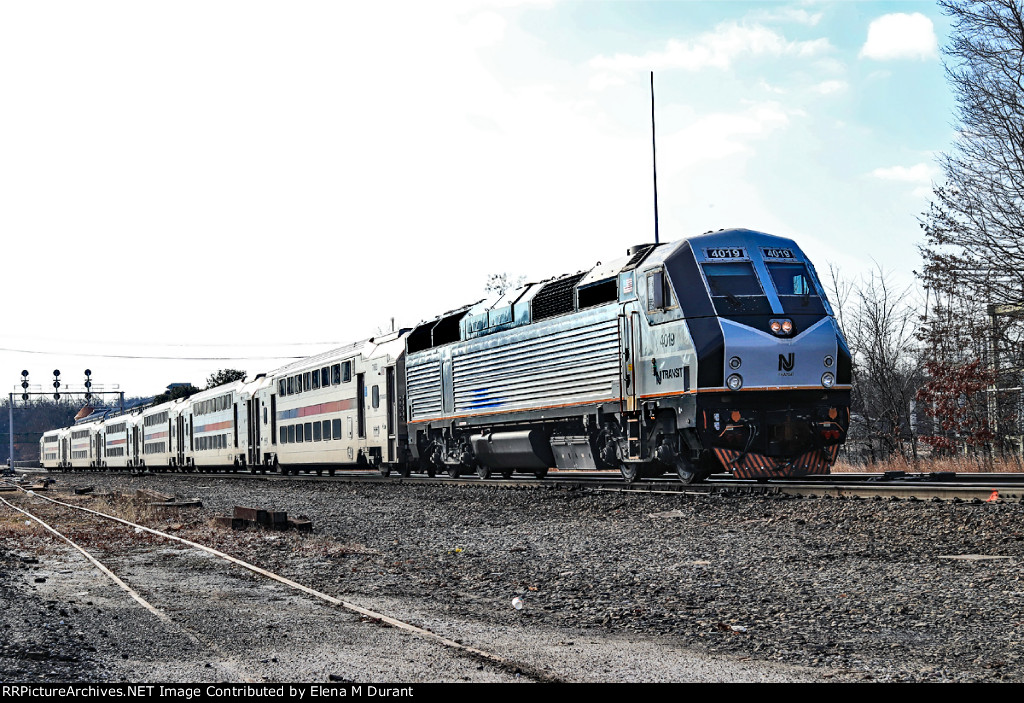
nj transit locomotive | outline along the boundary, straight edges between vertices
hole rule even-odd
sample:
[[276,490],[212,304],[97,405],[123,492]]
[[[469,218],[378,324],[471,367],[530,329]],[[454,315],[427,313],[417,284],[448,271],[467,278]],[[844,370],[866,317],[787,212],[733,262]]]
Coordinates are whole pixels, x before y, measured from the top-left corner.
[[516,471],[544,476],[551,467],[619,470],[627,481],[674,472],[686,483],[723,470],[748,479],[827,473],[849,428],[851,356],[812,266],[794,241],[745,229],[731,229],[665,244],[633,247],[626,256],[584,272],[537,283],[447,313],[419,325],[297,362],[249,382],[237,382],[147,410],[46,433],[41,442],[42,463],[48,468],[139,467],[214,470],[225,468],[320,472],[348,465],[366,465],[407,476],[412,472],[509,476]]

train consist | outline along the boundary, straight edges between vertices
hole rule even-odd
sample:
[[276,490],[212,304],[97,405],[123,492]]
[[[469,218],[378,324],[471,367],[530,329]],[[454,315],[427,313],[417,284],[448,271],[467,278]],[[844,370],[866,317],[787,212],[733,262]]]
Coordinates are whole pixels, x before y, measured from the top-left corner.
[[627,482],[673,472],[687,484],[723,470],[744,478],[788,477],[827,473],[849,428],[851,355],[811,263],[792,240],[744,229],[730,229],[665,244],[632,247],[624,257],[582,272],[528,285],[404,329],[296,362],[280,369],[163,404],[44,433],[40,446],[43,466],[49,469],[109,468],[196,471],[232,470],[333,473],[340,467],[364,466],[408,476],[411,472],[510,476],[517,471],[543,477],[550,468],[619,470]]

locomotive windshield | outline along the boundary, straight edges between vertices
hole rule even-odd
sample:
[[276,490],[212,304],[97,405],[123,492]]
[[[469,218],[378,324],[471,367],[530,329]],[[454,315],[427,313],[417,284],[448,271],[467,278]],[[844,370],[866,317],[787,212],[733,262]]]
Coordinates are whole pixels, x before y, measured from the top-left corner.
[[748,262],[729,262],[727,263],[704,263],[703,267],[711,292],[712,296],[736,297],[741,296],[761,296],[763,293],[752,265]]
[[767,262],[766,265],[786,314],[802,313],[813,313],[824,314],[824,308],[813,281],[804,263],[775,263]]

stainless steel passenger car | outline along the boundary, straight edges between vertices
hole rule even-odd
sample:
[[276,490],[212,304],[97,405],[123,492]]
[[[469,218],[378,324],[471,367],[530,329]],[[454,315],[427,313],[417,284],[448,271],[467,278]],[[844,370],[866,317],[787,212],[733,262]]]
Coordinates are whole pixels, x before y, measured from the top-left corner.
[[245,386],[244,381],[235,381],[210,389],[205,390],[191,396],[181,404],[179,419],[183,434],[182,451],[183,459],[178,465],[197,469],[203,472],[218,471],[222,469],[234,470],[245,466],[247,451],[247,435],[244,427],[246,407],[242,398],[242,390]]
[[103,451],[101,461],[104,468],[131,468],[137,466],[139,449],[138,428],[139,414],[124,413],[115,415],[111,414],[101,421],[101,444]]
[[181,398],[145,409],[141,414],[140,419],[142,438],[142,453],[139,465],[156,470],[160,470],[187,465],[184,450],[185,429],[183,417],[181,413],[183,402]]
[[69,440],[70,432],[69,428],[61,428],[45,432],[40,440],[40,458],[42,467],[50,470],[64,468],[67,464],[69,453]]
[[290,364],[268,375],[271,380],[270,404],[274,421],[269,433],[262,438],[263,454],[284,472],[312,471],[333,473],[338,466],[373,466],[385,473],[405,466],[405,422],[397,407],[398,382],[403,372],[404,332],[393,332]]
[[102,421],[96,420],[90,422],[75,425],[69,428],[69,458],[66,465],[70,468],[75,470],[86,469],[98,469],[102,467],[103,456],[102,437]]

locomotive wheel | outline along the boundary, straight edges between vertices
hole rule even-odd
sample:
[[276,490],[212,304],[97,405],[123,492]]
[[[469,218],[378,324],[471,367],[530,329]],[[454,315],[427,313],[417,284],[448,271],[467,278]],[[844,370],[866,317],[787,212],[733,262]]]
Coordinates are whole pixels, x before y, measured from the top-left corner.
[[426,470],[427,476],[430,478],[434,478],[436,475],[436,469],[431,464]]
[[403,478],[409,478],[411,474],[411,468],[406,464],[402,464],[398,470],[399,475]]
[[379,472],[381,476],[388,477],[391,472],[391,467],[385,464],[381,464],[379,468]]
[[323,469],[321,468],[317,468],[316,471],[317,476],[322,476],[323,474]]
[[330,476],[334,476],[336,470],[333,468],[329,468],[328,471],[328,475]]
[[688,485],[698,482],[702,479],[698,478],[698,474],[693,466],[688,466],[682,462],[678,462],[676,468],[676,473],[683,484]]
[[633,483],[640,477],[640,469],[639,464],[627,462],[620,463],[620,471],[625,482],[629,484]]
[[535,470],[534,473],[535,477],[539,480],[545,478],[548,472],[548,467],[543,467],[545,468]]
[[461,469],[463,468],[459,465],[452,465],[447,468],[447,472],[449,476],[454,479],[459,478],[462,472]]
[[483,464],[478,464],[476,468],[476,472],[479,478],[483,480],[488,480],[491,476],[491,469]]
[[503,479],[507,480],[511,479],[515,471],[511,469],[504,469],[501,473]]

